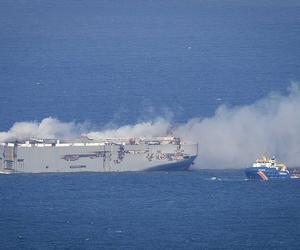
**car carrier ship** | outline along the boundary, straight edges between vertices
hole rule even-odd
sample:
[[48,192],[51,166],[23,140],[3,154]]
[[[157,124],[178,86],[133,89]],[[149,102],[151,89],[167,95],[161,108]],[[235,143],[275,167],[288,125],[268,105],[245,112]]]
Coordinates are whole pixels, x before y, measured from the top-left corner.
[[198,152],[198,145],[196,144],[183,142],[180,138],[173,137],[139,138],[94,140],[87,137],[72,141],[68,141],[53,139],[33,139],[25,141],[17,141],[0,143],[0,173],[6,174],[23,173],[40,173],[73,172],[112,172],[135,171],[140,171],[163,170],[167,171],[176,170],[187,170],[191,165],[197,156]]

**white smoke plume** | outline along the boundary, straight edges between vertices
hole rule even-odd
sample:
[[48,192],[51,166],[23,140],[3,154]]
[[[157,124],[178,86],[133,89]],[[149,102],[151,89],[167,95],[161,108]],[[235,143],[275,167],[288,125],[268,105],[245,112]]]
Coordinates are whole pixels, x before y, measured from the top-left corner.
[[229,108],[225,106],[220,106],[213,117],[202,119],[193,119],[177,128],[176,133],[185,138],[191,140],[195,140],[199,142],[199,149],[198,166],[204,168],[226,168],[235,167],[235,168],[247,166],[262,154],[266,154],[270,156],[277,156],[278,158],[291,166],[300,166],[300,91],[298,85],[294,84],[289,88],[289,95],[285,96],[279,95],[274,93],[263,99],[251,105],[233,108]]
[[171,123],[166,120],[167,119],[162,118],[158,118],[154,121],[144,122],[138,123],[134,125],[128,125],[120,127],[115,129],[111,129],[100,131],[96,131],[87,133],[87,137],[95,139],[106,138],[129,138],[136,137],[159,136],[164,136],[170,132],[171,127]]
[[33,122],[17,122],[13,125],[9,131],[5,132],[0,132],[0,142],[10,141],[17,140],[22,140],[34,138],[40,139],[41,138],[73,138],[77,137],[82,125],[79,125],[72,122],[68,123],[61,122],[57,119],[50,117],[44,119],[40,122],[35,121]]
[[5,141],[18,139],[39,138],[74,138],[79,137],[82,132],[92,138],[127,138],[145,136],[161,136],[169,134],[171,130],[173,135],[182,137],[185,140],[199,142],[199,154],[195,166],[197,168],[242,168],[250,164],[261,154],[267,153],[270,157],[274,155],[286,163],[291,166],[300,166],[300,92],[299,85],[293,83],[289,90],[289,94],[286,96],[274,93],[250,105],[235,107],[220,106],[216,111],[214,116],[205,118],[196,118],[192,119],[185,124],[174,126],[167,119],[159,118],[153,121],[143,122],[133,125],[128,125],[113,129],[108,129],[97,131],[89,131],[83,124],[73,123],[65,123],[51,117],[43,119],[41,122],[16,122],[8,132],[0,132],[0,141]]

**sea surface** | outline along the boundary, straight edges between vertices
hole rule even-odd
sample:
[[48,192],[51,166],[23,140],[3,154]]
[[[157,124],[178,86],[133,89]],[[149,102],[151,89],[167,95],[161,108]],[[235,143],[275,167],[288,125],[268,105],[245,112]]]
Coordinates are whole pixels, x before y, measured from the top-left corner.
[[[197,117],[210,117],[222,103],[234,108],[250,104],[274,92],[285,95],[292,81],[300,82],[300,2],[296,0],[224,0],[220,1],[212,0],[128,0],[53,1],[43,0],[0,0],[0,131],[7,131],[15,122],[39,120],[51,116],[65,122],[87,122],[96,127],[119,126],[166,117],[175,123],[183,123]],[[264,182],[246,181],[242,170],[203,170],[186,172],[70,174],[53,174],[0,176],[0,249],[172,249],[300,249],[300,181]]]
[[17,121],[40,120],[51,115],[63,121],[88,121],[100,127],[112,123],[116,125],[133,124],[138,121],[152,119],[158,116],[169,116],[176,122],[184,122],[191,118],[212,116],[219,105],[224,103],[233,106],[250,104],[274,91],[284,93],[292,81],[300,81],[300,4],[298,0],[258,0],[250,1],[228,0],[186,0],[147,0],[143,1],[99,0],[81,1],[63,0],[59,1],[37,0],[26,1],[20,0],[0,0],[0,131],[7,130]]
[[299,208],[300,200],[300,180],[271,182],[246,181],[242,170],[203,170],[202,171],[172,172],[117,173],[87,174],[52,174],[0,176],[1,207],[0,228],[1,249],[163,249],[300,249],[300,232],[299,228],[300,218]]

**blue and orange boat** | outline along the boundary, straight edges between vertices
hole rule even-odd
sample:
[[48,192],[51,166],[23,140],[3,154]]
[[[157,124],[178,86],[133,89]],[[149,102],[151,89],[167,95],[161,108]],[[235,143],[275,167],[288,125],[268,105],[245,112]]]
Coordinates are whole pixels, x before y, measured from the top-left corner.
[[269,180],[277,180],[277,179],[281,180],[290,179],[291,175],[285,164],[281,163],[277,163],[274,157],[270,159],[265,156],[260,157],[262,158],[257,159],[253,166],[246,169],[245,173],[248,179],[254,179],[266,181]]

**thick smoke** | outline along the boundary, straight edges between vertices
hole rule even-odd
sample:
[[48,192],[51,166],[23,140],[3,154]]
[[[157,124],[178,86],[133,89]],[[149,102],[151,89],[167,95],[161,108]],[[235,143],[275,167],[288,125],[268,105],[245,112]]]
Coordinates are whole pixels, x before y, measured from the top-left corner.
[[117,138],[115,137],[128,138],[138,136],[163,136],[171,133],[176,136],[181,136],[184,140],[198,142],[199,144],[199,154],[195,166],[197,168],[242,168],[250,164],[261,154],[265,153],[271,156],[276,155],[279,159],[292,166],[299,166],[300,162],[300,94],[299,85],[293,83],[289,90],[289,94],[285,96],[277,94],[271,94],[267,97],[251,105],[236,107],[228,107],[225,105],[220,106],[216,111],[214,116],[202,119],[198,118],[192,119],[185,124],[174,126],[167,119],[159,118],[154,121],[144,122],[133,125],[129,125],[113,129],[109,129],[97,131],[88,131],[83,124],[65,123],[51,117],[43,119],[41,122],[16,122],[8,132],[0,132],[0,141],[5,141],[18,139],[39,138],[74,138],[78,137],[83,133],[89,137],[94,138]]
[[68,123],[61,122],[54,118],[49,117],[44,119],[40,122],[17,122],[13,125],[9,131],[5,132],[0,132],[0,141],[5,141],[22,140],[34,138],[63,138],[61,139],[68,138],[73,138],[77,137],[83,125],[79,125],[72,122]]
[[133,125],[128,125],[120,127],[115,129],[111,129],[100,131],[96,131],[87,133],[87,137],[97,139],[104,138],[127,138],[136,137],[159,136],[164,136],[167,134],[171,133],[171,125],[166,119],[160,118],[158,118],[154,121],[148,122],[144,122]]
[[220,106],[213,117],[202,119],[193,119],[177,128],[176,133],[189,140],[195,140],[199,142],[199,153],[198,166],[204,168],[216,168],[243,167],[252,162],[262,154],[273,155],[291,166],[299,166],[300,162],[300,91],[298,85],[293,84],[289,90],[289,96],[283,96],[276,94],[271,94],[267,97],[251,105],[233,108],[229,108],[225,106]]

